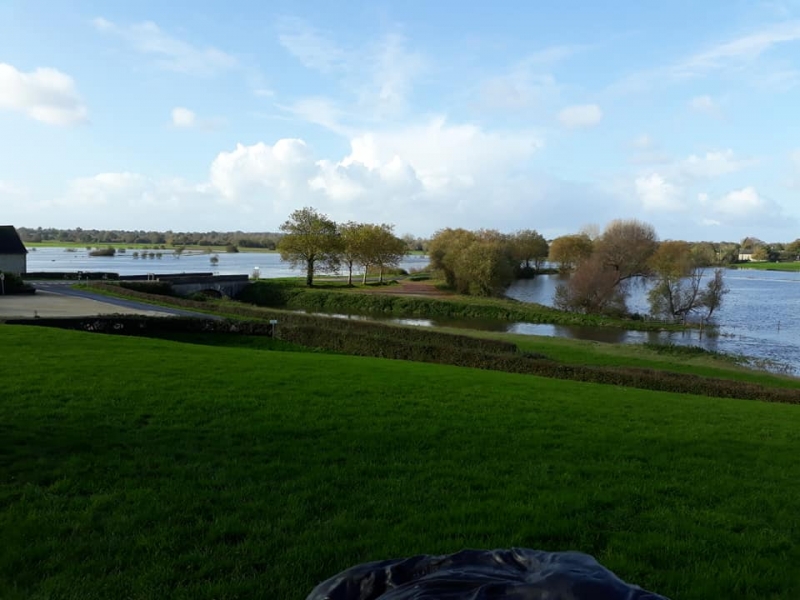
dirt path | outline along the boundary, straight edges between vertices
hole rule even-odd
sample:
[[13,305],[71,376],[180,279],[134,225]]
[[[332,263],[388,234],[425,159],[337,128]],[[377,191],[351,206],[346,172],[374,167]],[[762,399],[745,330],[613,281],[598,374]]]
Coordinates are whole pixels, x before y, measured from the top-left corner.
[[451,292],[443,291],[435,287],[435,285],[426,281],[415,281],[403,280],[396,285],[383,287],[367,288],[362,290],[362,293],[374,293],[386,295],[411,296],[439,298],[447,298],[453,295]]

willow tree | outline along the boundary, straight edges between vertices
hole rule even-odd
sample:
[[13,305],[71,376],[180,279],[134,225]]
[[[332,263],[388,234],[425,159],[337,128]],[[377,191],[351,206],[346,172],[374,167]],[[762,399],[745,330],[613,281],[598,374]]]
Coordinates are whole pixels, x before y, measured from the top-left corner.
[[333,271],[337,268],[341,242],[336,223],[310,206],[291,212],[290,218],[279,227],[284,235],[277,245],[282,260],[288,262],[294,267],[305,267],[306,273],[306,286],[312,286],[315,270]]

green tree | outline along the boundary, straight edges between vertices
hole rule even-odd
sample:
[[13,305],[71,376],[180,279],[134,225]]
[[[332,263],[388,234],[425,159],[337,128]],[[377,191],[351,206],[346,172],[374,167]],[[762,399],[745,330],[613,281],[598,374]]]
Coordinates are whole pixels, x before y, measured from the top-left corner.
[[547,259],[549,251],[549,247],[547,241],[541,234],[534,230],[522,230],[517,232],[510,237],[511,254],[518,266],[524,264],[525,271],[528,272],[532,269],[535,271],[539,271],[542,265]]
[[563,273],[572,271],[583,261],[587,259],[591,256],[593,249],[593,243],[590,237],[584,233],[567,235],[556,238],[552,241],[549,247],[549,261],[559,264],[559,270]]
[[279,227],[284,235],[277,245],[282,260],[288,262],[294,267],[305,266],[306,274],[306,286],[313,286],[313,279],[316,270],[335,271],[338,265],[338,258],[341,247],[341,242],[335,222],[311,207],[307,207],[291,212],[290,218]]
[[352,286],[352,275],[354,266],[360,263],[363,255],[363,248],[367,225],[350,221],[339,226],[339,232],[341,245],[340,250],[340,262],[347,268],[348,274],[348,285]]
[[460,229],[445,229],[437,232],[429,242],[429,255],[432,267],[442,273],[448,286],[463,294],[484,295],[494,295],[500,293],[513,281],[515,265],[509,236],[493,230],[480,230],[476,232]]
[[383,283],[383,273],[386,268],[396,267],[408,251],[406,242],[393,234],[393,225],[385,224],[378,225],[372,224],[361,225],[357,247],[358,261],[364,266],[364,283],[366,283],[367,273],[370,267],[377,267],[379,271],[379,282]]

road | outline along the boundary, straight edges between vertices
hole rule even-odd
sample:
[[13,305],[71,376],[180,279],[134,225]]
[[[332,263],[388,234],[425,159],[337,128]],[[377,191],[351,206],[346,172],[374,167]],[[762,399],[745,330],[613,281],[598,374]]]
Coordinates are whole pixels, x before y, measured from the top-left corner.
[[109,297],[82,290],[78,290],[70,288],[71,282],[35,282],[29,282],[37,289],[37,293],[32,295],[0,295],[0,318],[63,317],[90,316],[114,314],[137,314],[153,316],[187,316],[207,318],[220,318],[213,316],[186,310],[156,306],[132,300]]

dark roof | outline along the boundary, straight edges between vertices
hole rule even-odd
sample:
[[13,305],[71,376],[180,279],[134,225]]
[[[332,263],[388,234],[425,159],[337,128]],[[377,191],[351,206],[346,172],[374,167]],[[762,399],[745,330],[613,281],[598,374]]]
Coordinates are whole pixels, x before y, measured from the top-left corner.
[[27,250],[24,245],[15,228],[10,225],[0,225],[0,254],[27,254]]

